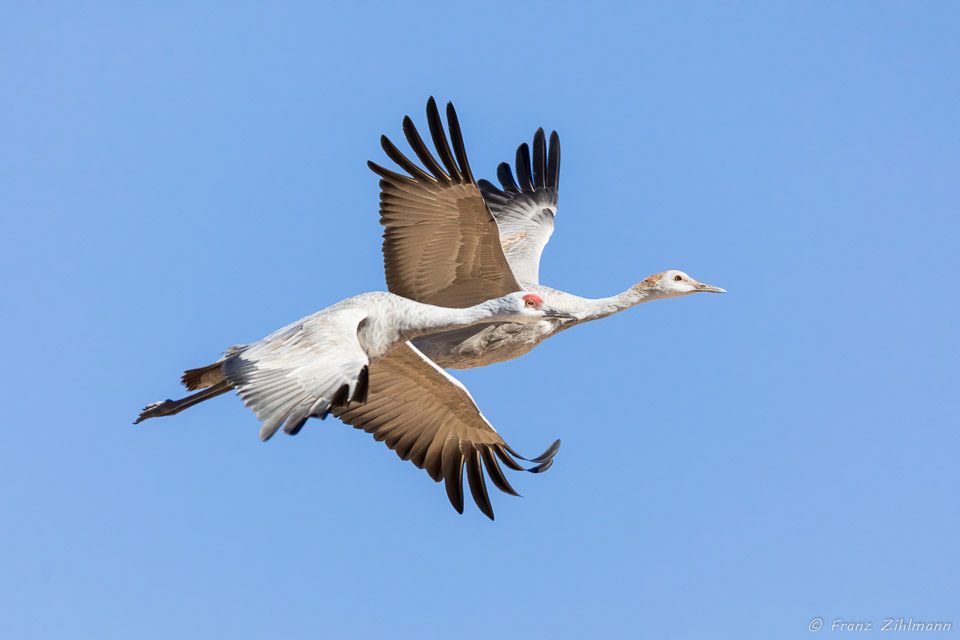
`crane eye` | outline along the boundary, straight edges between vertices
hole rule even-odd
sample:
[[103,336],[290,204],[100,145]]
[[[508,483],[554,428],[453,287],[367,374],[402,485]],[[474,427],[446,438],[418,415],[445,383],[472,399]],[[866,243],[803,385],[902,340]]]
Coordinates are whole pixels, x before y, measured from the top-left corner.
[[528,307],[533,307],[535,306],[535,302],[531,299],[527,299],[524,304]]
[[678,275],[676,275],[674,279],[677,282],[679,282],[683,280],[682,276]]

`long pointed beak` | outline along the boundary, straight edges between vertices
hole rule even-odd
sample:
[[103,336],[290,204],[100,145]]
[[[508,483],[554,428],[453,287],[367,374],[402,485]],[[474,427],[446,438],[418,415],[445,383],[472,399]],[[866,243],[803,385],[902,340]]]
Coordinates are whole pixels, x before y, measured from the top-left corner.
[[574,315],[551,306],[543,304],[540,308],[544,313],[544,317],[568,319],[575,319]]
[[698,282],[694,285],[697,292],[705,292],[726,293],[726,290],[721,288],[709,285],[702,283]]

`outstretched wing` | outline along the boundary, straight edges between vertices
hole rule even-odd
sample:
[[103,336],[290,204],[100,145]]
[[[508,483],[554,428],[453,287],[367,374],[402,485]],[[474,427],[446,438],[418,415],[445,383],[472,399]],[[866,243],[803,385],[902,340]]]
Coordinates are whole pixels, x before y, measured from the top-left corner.
[[391,292],[423,303],[460,308],[471,306],[521,289],[501,248],[499,226],[486,205],[469,167],[456,114],[452,104],[446,105],[452,150],[448,141],[433,97],[427,103],[427,118],[433,142],[443,166],[436,160],[421,138],[409,117],[403,119],[403,129],[407,140],[427,171],[422,169],[406,157],[383,135],[381,143],[386,155],[410,175],[401,175],[369,161],[370,168],[380,176],[381,224],[385,227],[383,249],[387,286]]
[[267,441],[282,425],[287,433],[296,434],[310,416],[325,417],[334,407],[347,406],[353,401],[362,402],[366,395],[368,375],[368,357],[359,344],[357,332],[359,325],[368,315],[361,307],[335,310],[324,310],[281,329],[259,341],[237,349],[225,359],[221,366],[224,378],[237,390],[245,405],[254,411],[262,423],[260,438]]
[[509,163],[500,163],[497,173],[502,189],[485,180],[478,183],[487,205],[499,224],[501,245],[515,275],[521,283],[539,284],[539,265],[541,254],[553,231],[558,199],[560,152],[559,138],[556,132],[551,133],[548,153],[544,132],[541,127],[534,135],[532,170],[530,152],[525,142],[517,149],[516,160],[517,178],[515,182]]
[[[398,345],[385,356],[370,366],[369,393],[365,404],[346,407],[333,407],[332,413],[348,424],[372,434],[376,440],[382,441],[402,459],[411,461],[438,482],[444,480],[449,500],[459,513],[463,512],[463,471],[465,467],[472,496],[483,513],[494,518],[483,475],[484,468],[495,486],[506,493],[518,495],[506,480],[497,458],[511,469],[524,470],[515,458],[524,459],[511,449],[482,414],[464,386],[428,359],[408,341]],[[550,465],[559,445],[557,440],[543,455],[529,460],[537,465],[527,470],[533,472],[545,471]]]

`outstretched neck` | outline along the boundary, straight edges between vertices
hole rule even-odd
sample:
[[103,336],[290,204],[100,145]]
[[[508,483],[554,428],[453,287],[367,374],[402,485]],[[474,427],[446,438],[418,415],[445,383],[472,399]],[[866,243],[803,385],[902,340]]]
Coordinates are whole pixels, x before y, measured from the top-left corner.
[[409,340],[424,335],[457,329],[487,322],[496,322],[504,319],[502,310],[499,310],[494,299],[468,308],[451,308],[422,304],[417,306],[423,313],[411,314],[410,321],[405,323],[401,330],[404,340]]
[[578,314],[578,322],[584,322],[603,318],[641,303],[665,297],[661,291],[646,282],[642,282],[621,293],[610,297],[591,300],[589,305]]

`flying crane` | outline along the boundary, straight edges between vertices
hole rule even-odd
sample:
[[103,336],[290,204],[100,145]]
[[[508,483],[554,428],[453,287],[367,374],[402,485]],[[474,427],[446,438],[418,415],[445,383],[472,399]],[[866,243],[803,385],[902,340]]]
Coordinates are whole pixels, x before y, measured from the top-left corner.
[[555,317],[535,323],[491,323],[421,336],[413,342],[429,358],[444,368],[471,368],[508,360],[525,354],[548,337],[582,323],[600,319],[644,302],[704,292],[726,292],[721,288],[698,282],[682,271],[670,270],[652,275],[618,295],[596,299],[584,298],[539,284],[539,263],[542,252],[553,231],[558,199],[560,150],[558,134],[552,132],[548,149],[542,128],[535,133],[532,157],[525,142],[518,149],[516,156],[516,181],[508,163],[498,165],[499,188],[484,180],[476,181],[470,169],[456,112],[452,104],[446,105],[449,143],[434,98],[427,102],[427,123],[439,161],[431,152],[408,116],[403,119],[403,133],[425,170],[406,157],[385,135],[380,138],[384,151],[407,175],[400,174],[368,161],[368,166],[381,177],[380,220],[385,229],[382,249],[388,289],[393,293],[422,302],[450,307],[465,307],[515,291],[526,290],[536,293],[547,303],[568,312],[572,317]]
[[492,520],[494,516],[483,476],[484,468],[497,489],[516,496],[498,463],[498,459],[511,469],[538,473],[547,469],[559,447],[559,439],[542,455],[528,460],[536,465],[526,470],[516,459],[527,460],[511,449],[483,415],[465,387],[422,354],[409,340],[426,333],[450,330],[492,321],[526,324],[570,315],[545,304],[538,295],[524,292],[511,293],[467,308],[450,309],[417,302],[386,292],[371,292],[351,297],[280,329],[257,342],[230,347],[216,363],[184,372],[182,382],[193,394],[177,401],[167,400],[147,405],[136,421],[171,415],[234,389],[262,423],[260,438],[266,441],[279,430],[297,435],[309,417],[325,418],[329,413],[368,433],[439,482],[443,479],[449,500],[458,512],[463,513],[463,471],[465,467],[470,491],[480,510]]

